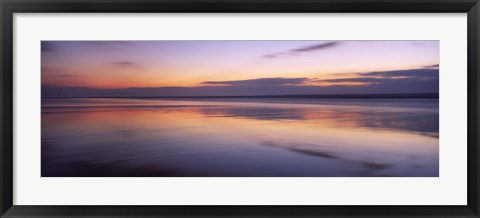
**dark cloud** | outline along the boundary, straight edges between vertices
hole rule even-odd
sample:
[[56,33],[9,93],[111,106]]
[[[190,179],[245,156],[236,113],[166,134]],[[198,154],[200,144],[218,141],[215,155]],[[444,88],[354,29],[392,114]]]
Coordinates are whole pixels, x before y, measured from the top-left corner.
[[427,65],[422,68],[426,69],[438,69],[439,68],[439,64],[435,64],[433,65]]
[[129,45],[134,42],[132,41],[77,41],[77,43],[80,43],[94,45]]
[[411,70],[407,70],[385,71],[379,71],[363,73],[358,73],[359,76],[370,77],[381,77],[390,78],[395,77],[416,78],[438,78],[439,74],[439,73],[438,69],[409,69]]
[[377,78],[366,77],[362,78],[344,78],[338,79],[320,80],[318,80],[323,82],[340,83],[344,83],[348,82],[355,83],[366,83],[366,85],[379,84],[395,84],[406,83],[416,82],[424,80],[435,80],[435,78],[410,77],[408,78]]
[[117,62],[112,62],[111,64],[117,67],[124,68],[139,68],[141,67],[137,64],[133,62],[129,61],[115,61]]
[[319,80],[315,80],[313,81],[324,82],[366,82],[366,83],[381,82],[385,80],[386,79],[380,78],[371,78],[367,77],[363,78],[361,77],[357,77],[359,78],[345,78],[337,79]]
[[275,58],[279,56],[280,55],[274,54],[266,54],[268,55],[264,55],[263,58]]
[[132,41],[76,41],[75,43],[79,44],[93,47],[101,49],[110,50],[117,50],[125,48],[130,46],[135,43]]
[[52,52],[56,51],[56,46],[54,42],[48,41],[42,41],[41,44],[41,51],[44,52]]
[[391,79],[377,84],[367,85],[342,85],[342,84],[327,86],[301,85],[238,85],[216,86],[209,85],[194,87],[156,87],[113,89],[98,89],[79,87],[69,87],[51,86],[42,88],[42,96],[47,97],[165,97],[190,96],[194,97],[203,96],[256,96],[279,95],[328,95],[351,94],[390,94],[413,93],[438,93],[439,89],[439,85],[438,80],[415,80]]
[[74,78],[83,77],[83,75],[76,74],[64,71],[64,70],[56,68],[45,67],[41,67],[41,71],[42,75],[46,75],[48,74],[51,76],[58,78]]
[[418,46],[421,46],[425,45],[425,41],[414,41],[413,40],[412,45]]
[[75,78],[82,77],[81,75],[73,74],[60,74],[55,76],[58,76],[56,77],[67,78]]
[[321,50],[337,46],[341,44],[341,42],[330,42],[326,43],[316,44],[313,45],[297,48],[282,52],[273,53],[264,55],[261,57],[266,58],[276,58],[281,56],[290,55],[288,56],[294,55]]
[[341,83],[346,82],[360,82],[365,83],[376,84],[381,83],[386,84],[402,82],[410,82],[430,80],[434,80],[438,81],[439,77],[438,69],[413,69],[409,70],[385,71],[379,71],[363,73],[352,74],[356,77],[334,79],[322,80],[312,80],[318,82],[337,82]]
[[290,50],[290,52],[299,53],[304,52],[308,52],[320,50],[336,46],[340,44],[340,42],[328,42],[330,43],[325,43],[308,46],[300,48]]
[[224,81],[208,81],[202,82],[202,84],[219,85],[284,85],[301,84],[310,79],[306,78],[261,78],[259,79],[242,80]]
[[[193,87],[162,87],[142,88],[108,89],[94,89],[78,87],[74,88],[64,87],[46,87],[42,88],[42,96],[51,96],[90,97],[164,97],[187,96],[251,96],[274,95],[326,95],[349,94],[383,94],[420,93],[439,93],[439,80],[438,69],[411,69],[413,70],[380,71],[350,74],[351,78],[342,78],[325,80],[321,80],[310,78],[264,78],[244,80],[222,81],[207,81],[202,83],[203,86]],[[326,82],[333,83],[328,86],[316,85],[308,85],[316,82]],[[345,85],[344,82],[358,82],[366,84],[354,85]],[[118,65],[129,67],[131,64],[122,63]]]
[[67,46],[72,44],[80,46],[84,49],[89,50],[93,52],[103,51],[118,52],[127,48],[131,47],[135,42],[131,41],[41,41],[41,52],[55,52],[60,48],[65,45]]

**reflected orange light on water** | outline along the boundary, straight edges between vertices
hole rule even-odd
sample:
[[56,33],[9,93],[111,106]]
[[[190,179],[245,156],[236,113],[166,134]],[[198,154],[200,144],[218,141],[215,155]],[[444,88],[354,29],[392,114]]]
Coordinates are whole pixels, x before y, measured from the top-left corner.
[[[432,113],[429,109],[418,107],[376,107],[360,105],[300,104],[245,102],[142,100],[118,99],[114,100],[100,99],[93,102],[88,100],[64,103],[53,102],[46,104],[42,111],[42,141],[48,142],[41,146],[63,147],[74,151],[78,154],[87,153],[96,157],[87,156],[80,159],[102,159],[110,163],[126,163],[133,160],[139,161],[142,166],[159,164],[177,168],[174,174],[192,176],[197,174],[219,176],[399,176],[438,176],[438,129],[415,129],[419,126],[429,124],[433,120],[416,119]],[[79,139],[76,143],[63,144],[62,140]],[[246,161],[260,168],[254,169],[250,166],[241,167]],[[214,161],[216,170],[207,172]],[[279,170],[288,163],[290,168],[283,171]],[[91,154],[96,151],[104,155]],[[295,168],[303,169],[296,173]]]

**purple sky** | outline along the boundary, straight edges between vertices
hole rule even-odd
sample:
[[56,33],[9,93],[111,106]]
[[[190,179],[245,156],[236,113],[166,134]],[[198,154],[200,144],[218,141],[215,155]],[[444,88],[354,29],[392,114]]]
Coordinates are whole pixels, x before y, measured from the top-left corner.
[[216,93],[232,95],[255,94],[325,94],[354,92],[359,93],[389,93],[438,92],[439,41],[434,41],[42,41],[42,85],[46,94],[59,88],[69,93],[76,89],[78,93],[95,90],[131,90],[148,90],[141,94],[170,95],[211,95]]

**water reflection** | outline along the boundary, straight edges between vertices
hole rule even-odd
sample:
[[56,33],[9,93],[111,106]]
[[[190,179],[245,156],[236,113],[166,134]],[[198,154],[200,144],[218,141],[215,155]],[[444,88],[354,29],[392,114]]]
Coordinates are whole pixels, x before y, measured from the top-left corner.
[[352,108],[339,108],[335,109],[331,108],[268,108],[242,107],[234,107],[212,108],[202,108],[201,111],[206,116],[220,116],[270,120],[287,120],[291,119],[296,120],[329,120],[346,125],[351,124],[358,127],[394,129],[409,131],[430,133],[434,133],[438,132],[438,112],[415,110],[408,110],[406,111],[386,109],[382,110],[372,110],[369,108],[360,107]]
[[438,176],[438,99],[406,100],[376,100],[370,104],[364,100],[360,105],[354,101],[343,100],[336,102],[325,101],[303,102],[258,102],[259,100],[230,102],[225,100],[199,101],[144,99],[43,99],[42,104],[42,176],[215,176],[430,176]]

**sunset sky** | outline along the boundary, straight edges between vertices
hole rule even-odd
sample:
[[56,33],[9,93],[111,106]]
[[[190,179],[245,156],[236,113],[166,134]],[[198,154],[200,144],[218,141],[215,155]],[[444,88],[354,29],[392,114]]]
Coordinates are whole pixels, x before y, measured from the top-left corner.
[[376,93],[438,92],[439,41],[434,41],[43,41],[41,45],[42,71],[42,84],[43,90],[59,88],[66,90],[80,87],[84,90],[118,90],[135,88],[153,91],[154,87],[157,94],[164,94],[166,89],[169,95],[209,94],[225,91],[230,94],[247,94],[251,93],[268,94],[323,94],[356,92]]

